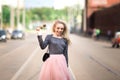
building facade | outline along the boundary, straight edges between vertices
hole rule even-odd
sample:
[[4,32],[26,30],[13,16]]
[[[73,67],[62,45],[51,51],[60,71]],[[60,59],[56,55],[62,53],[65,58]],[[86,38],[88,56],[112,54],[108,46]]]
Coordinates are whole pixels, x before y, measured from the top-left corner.
[[101,31],[101,35],[106,35],[107,33],[107,31],[111,31],[113,37],[114,35],[114,33],[119,30],[120,30],[120,10],[119,12],[120,6],[120,0],[88,0],[87,3],[87,26],[88,30],[91,29],[95,28],[99,28]]

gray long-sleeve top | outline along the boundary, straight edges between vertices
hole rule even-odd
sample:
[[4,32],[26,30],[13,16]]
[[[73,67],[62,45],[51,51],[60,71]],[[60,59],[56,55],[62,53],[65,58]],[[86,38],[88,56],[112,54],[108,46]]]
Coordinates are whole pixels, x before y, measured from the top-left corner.
[[64,55],[66,59],[67,65],[68,67],[68,47],[67,40],[66,40],[63,38],[57,38],[52,36],[52,33],[51,35],[47,35],[44,41],[43,42],[42,35],[38,35],[38,38],[39,44],[41,48],[41,49],[45,49],[48,45],[49,53],[52,54],[63,54]]

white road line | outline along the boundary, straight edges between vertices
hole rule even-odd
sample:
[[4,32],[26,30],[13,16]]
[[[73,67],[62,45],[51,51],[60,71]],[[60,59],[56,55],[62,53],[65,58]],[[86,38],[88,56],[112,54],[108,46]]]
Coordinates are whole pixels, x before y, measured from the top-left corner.
[[0,62],[1,60],[1,59],[5,58],[5,57],[10,55],[14,53],[14,52],[20,48],[24,47],[25,46],[27,45],[25,44],[21,46],[16,48],[16,49],[13,50],[8,52],[1,56],[0,57]]
[[25,68],[27,67],[27,65],[35,55],[36,53],[37,55],[37,50],[38,52],[39,48],[38,46],[27,60],[16,73],[12,78],[11,80],[17,80],[17,79]]
[[76,78],[70,66],[69,65],[69,69],[71,74],[73,78],[73,80],[76,80]]
[[[12,80],[17,80],[17,79],[23,71],[27,66],[27,65],[32,59],[35,55],[36,53],[37,55],[37,50],[38,52],[39,48],[38,46],[27,60],[16,73],[11,79]],[[73,80],[76,80],[75,75],[74,75],[72,70],[71,69],[69,65],[69,69],[71,74],[73,78]]]

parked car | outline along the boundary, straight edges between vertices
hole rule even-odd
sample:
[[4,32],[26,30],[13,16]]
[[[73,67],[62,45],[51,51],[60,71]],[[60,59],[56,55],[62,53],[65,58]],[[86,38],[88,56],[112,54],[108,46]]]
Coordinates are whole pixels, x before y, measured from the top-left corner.
[[6,35],[6,31],[4,30],[0,30],[0,41],[6,42],[7,40]]
[[11,39],[24,39],[25,38],[25,34],[24,31],[20,30],[14,30],[11,35]]

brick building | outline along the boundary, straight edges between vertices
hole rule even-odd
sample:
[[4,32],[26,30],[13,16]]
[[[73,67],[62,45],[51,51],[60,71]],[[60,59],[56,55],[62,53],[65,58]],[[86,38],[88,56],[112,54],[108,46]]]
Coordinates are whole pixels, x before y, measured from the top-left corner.
[[88,29],[92,29],[96,27],[97,28],[101,29],[102,35],[106,35],[107,31],[109,30],[111,31],[113,36],[114,36],[114,33],[118,30],[120,30],[120,9],[119,11],[120,7],[120,0],[88,0],[87,5],[87,27]]

